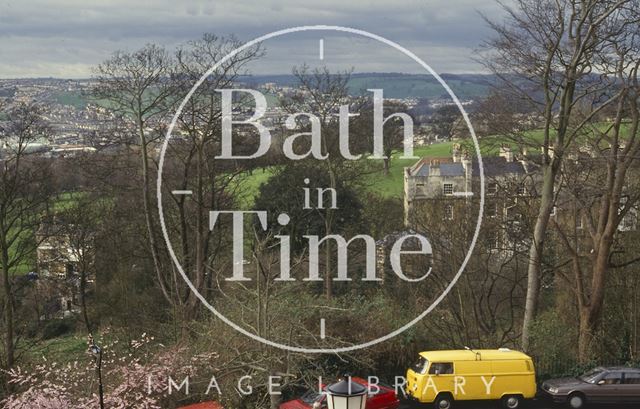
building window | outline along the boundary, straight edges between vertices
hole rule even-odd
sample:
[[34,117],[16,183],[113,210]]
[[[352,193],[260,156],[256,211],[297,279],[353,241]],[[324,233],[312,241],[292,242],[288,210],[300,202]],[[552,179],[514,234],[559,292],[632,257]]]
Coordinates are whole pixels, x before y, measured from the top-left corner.
[[491,231],[487,233],[486,240],[487,246],[490,250],[494,250],[499,248],[499,237],[496,231]]
[[444,219],[447,220],[453,220],[454,216],[454,214],[453,205],[449,204],[446,204],[444,210]]
[[618,230],[623,231],[634,231],[637,229],[638,215],[638,211],[634,208],[630,208],[621,221],[619,225]]
[[522,196],[524,196],[526,193],[526,189],[524,185],[522,184],[517,186],[517,195]]
[[492,217],[496,217],[498,214],[498,204],[496,203],[489,203],[487,206],[487,216]]
[[446,195],[452,195],[453,193],[453,184],[449,183],[444,183],[443,186],[443,194]]
[[491,195],[493,195],[497,194],[497,183],[495,182],[489,182],[487,185],[487,193]]

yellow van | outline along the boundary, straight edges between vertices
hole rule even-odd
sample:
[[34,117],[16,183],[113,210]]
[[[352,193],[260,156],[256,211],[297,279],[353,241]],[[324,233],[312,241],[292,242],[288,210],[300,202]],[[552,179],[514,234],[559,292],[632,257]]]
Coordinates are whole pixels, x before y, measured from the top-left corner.
[[420,353],[419,359],[407,372],[406,392],[408,397],[422,403],[434,403],[435,409],[449,409],[454,401],[481,400],[501,400],[503,406],[508,409],[516,409],[521,407],[524,399],[534,398],[536,391],[535,371],[532,358],[521,352],[506,349],[490,350],[467,350],[429,351]]

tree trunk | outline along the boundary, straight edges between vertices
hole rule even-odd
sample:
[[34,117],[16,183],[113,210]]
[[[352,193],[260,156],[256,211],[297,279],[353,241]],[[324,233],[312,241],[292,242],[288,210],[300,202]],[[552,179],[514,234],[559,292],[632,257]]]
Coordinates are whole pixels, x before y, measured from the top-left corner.
[[383,161],[384,171],[384,175],[387,176],[390,174],[390,156],[387,156]]
[[[207,233],[204,231],[207,224],[204,210],[204,196],[205,192],[204,181],[204,171],[205,161],[203,149],[204,140],[198,141],[196,164],[197,175],[196,186],[196,198],[197,202],[195,242],[195,258],[194,262],[195,274],[194,285],[198,292],[202,291],[205,284],[206,255],[206,241],[208,237]],[[200,302],[198,298],[192,292],[188,292],[188,301],[185,313],[185,322],[191,320],[196,316]],[[189,274],[189,270],[184,272]]]
[[81,272],[79,293],[80,299],[81,309],[84,322],[88,334],[92,334],[92,328],[91,324],[89,320],[86,301],[86,271]]
[[596,321],[592,313],[591,307],[587,305],[580,310],[580,316],[578,346],[578,361],[583,364],[591,361],[594,355],[593,347],[594,345],[594,336],[596,328]]
[[[604,232],[599,235],[600,239],[595,250],[596,254],[592,270],[590,301],[582,306],[580,313],[579,350],[578,356],[581,363],[588,363],[594,355],[594,340],[604,304],[604,300],[607,274],[609,269],[609,259],[613,242],[613,237],[619,223],[619,219],[617,216],[617,211],[620,201],[620,193],[616,191],[612,193],[608,208],[602,211],[609,214],[608,219]],[[620,176],[624,179],[625,174],[621,172]]]
[[5,369],[11,369],[15,363],[14,339],[15,335],[14,324],[14,313],[13,308],[14,306],[11,279],[9,272],[9,255],[6,241],[3,236],[2,256],[2,268],[3,280],[5,321],[6,330],[5,339],[5,354],[6,356]]
[[6,328],[5,341],[6,356],[5,369],[10,369],[14,366],[15,362],[14,339],[14,322],[13,297],[8,268],[7,270],[6,264],[3,270],[3,286],[5,298],[5,324]]
[[[331,267],[332,249],[331,240],[327,240],[325,244],[325,295],[327,299],[333,299],[333,281]],[[334,210],[331,205],[326,208],[325,229],[325,235],[328,236],[333,233],[333,222]],[[335,174],[332,167],[331,162],[329,162],[328,169],[330,180],[330,188],[335,190],[337,186]],[[318,203],[318,206],[322,206],[324,203]]]
[[[327,299],[332,299],[333,295],[333,284],[331,270],[331,255],[332,251],[331,240],[326,240],[325,245],[325,295]],[[325,231],[330,232],[331,230],[330,223],[325,223]],[[329,209],[328,212],[332,212]]]
[[527,276],[527,290],[523,323],[522,328],[522,348],[525,352],[529,350],[530,346],[530,335],[531,326],[537,315],[541,274],[541,265],[545,238],[550,217],[553,208],[555,180],[557,171],[553,164],[549,164],[544,168],[543,183],[539,209],[534,230],[533,239],[529,251],[529,256]]
[[174,302],[167,289],[163,279],[162,274],[155,236],[155,230],[152,216],[150,192],[148,155],[147,142],[144,132],[144,125],[141,118],[138,118],[138,129],[141,147],[141,166],[143,182],[142,186],[144,214],[149,238],[149,243],[154,267],[160,288],[164,296],[170,303]]

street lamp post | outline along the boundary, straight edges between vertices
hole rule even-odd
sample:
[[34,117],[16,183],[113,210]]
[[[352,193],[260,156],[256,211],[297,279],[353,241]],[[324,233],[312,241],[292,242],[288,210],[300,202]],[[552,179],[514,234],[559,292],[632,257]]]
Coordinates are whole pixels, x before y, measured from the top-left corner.
[[367,393],[367,388],[360,384],[352,381],[350,377],[346,377],[346,378],[334,384],[328,386],[326,389],[328,409],[365,409]]
[[100,409],[105,409],[104,400],[103,385],[101,368],[102,366],[102,349],[97,345],[95,343],[93,336],[89,334],[89,351],[94,357],[98,379],[99,399]]

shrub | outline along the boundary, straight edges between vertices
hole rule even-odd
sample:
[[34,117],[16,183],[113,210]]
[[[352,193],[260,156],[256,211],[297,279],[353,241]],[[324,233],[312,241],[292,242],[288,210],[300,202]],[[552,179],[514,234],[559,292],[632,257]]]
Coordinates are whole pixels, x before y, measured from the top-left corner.
[[57,319],[48,322],[43,329],[42,339],[46,340],[59,337],[66,334],[70,333],[74,328],[73,322],[67,319],[63,319],[61,320]]

